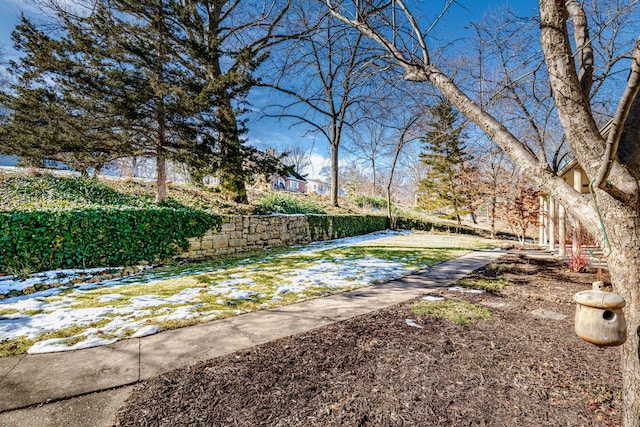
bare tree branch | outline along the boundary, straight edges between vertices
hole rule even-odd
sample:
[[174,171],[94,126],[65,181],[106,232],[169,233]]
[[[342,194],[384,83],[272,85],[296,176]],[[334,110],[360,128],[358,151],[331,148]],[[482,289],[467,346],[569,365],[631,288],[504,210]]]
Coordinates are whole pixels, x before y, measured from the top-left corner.
[[593,49],[589,35],[586,15],[582,7],[577,0],[566,0],[566,6],[568,11],[572,18],[574,26],[574,39],[576,43],[576,53],[579,59],[580,69],[578,76],[582,90],[586,97],[589,98],[591,87],[593,83],[593,78],[594,60]]
[[602,186],[608,175],[613,165],[616,154],[618,150],[618,145],[624,129],[626,120],[631,108],[640,88],[640,38],[636,41],[636,45],[632,59],[631,72],[624,92],[620,100],[614,117],[612,120],[607,139],[607,143],[603,157],[603,162],[598,171],[596,176],[593,181],[593,184],[596,188]]

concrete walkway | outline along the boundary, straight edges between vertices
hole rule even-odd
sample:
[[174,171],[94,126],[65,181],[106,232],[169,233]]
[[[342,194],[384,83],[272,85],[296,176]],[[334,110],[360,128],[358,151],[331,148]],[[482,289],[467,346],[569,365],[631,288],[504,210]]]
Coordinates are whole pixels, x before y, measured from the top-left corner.
[[164,332],[151,336],[120,341],[111,345],[76,351],[0,358],[0,426],[110,426],[116,411],[128,397],[135,383],[171,370],[306,331],[363,314],[417,297],[432,289],[451,285],[466,275],[505,254],[499,251],[477,251],[433,267],[423,272],[386,283],[274,309],[249,313],[208,323]]

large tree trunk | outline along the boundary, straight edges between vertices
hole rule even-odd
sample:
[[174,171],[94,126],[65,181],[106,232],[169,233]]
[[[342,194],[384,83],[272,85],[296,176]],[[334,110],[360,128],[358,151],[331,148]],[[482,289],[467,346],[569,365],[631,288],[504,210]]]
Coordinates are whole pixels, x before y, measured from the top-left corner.
[[166,160],[160,152],[156,157],[156,197],[155,202],[160,203],[166,200],[167,196],[167,181],[166,164]]
[[331,147],[331,202],[333,206],[338,207],[339,205],[338,198],[339,174],[338,151],[338,144],[332,144]]
[[165,141],[165,132],[166,132],[164,116],[162,111],[157,112],[158,131],[156,145],[156,203],[160,203],[165,201],[167,197],[167,182],[166,161],[164,149]]
[[626,305],[624,312],[627,324],[627,340],[621,349],[621,362],[623,382],[624,427],[640,427],[640,348],[639,344],[640,324],[640,237],[638,233],[640,229],[640,216],[637,208],[625,206],[618,202],[610,201],[601,207],[607,223],[612,247],[610,255],[607,259],[614,291],[625,299]]
[[241,144],[236,115],[231,102],[230,96],[224,89],[218,92],[217,97],[221,103],[218,107],[216,114],[220,125],[219,141],[221,153],[220,172],[219,170],[220,181],[220,185],[223,195],[229,199],[237,203],[248,204],[248,198],[245,183],[244,158],[241,149]]

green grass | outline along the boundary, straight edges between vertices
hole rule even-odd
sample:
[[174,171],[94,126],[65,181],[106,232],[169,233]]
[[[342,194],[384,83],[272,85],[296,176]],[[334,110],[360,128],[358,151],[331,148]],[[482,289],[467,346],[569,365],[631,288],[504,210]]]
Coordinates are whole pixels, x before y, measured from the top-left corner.
[[493,280],[485,279],[464,279],[457,282],[457,285],[470,289],[484,290],[490,292],[494,292],[502,290],[508,286],[513,286],[514,283],[504,278],[491,279]]
[[20,338],[4,340],[0,343],[0,356],[4,357],[14,355],[24,354],[29,348],[35,344],[36,340],[35,340],[22,337]]
[[[287,292],[278,294],[279,299],[273,299],[277,288],[291,282],[300,270],[326,263],[339,264],[346,261],[365,259],[370,256],[376,263],[381,261],[396,262],[410,270],[417,270],[461,255],[474,249],[491,247],[495,242],[476,237],[455,235],[431,235],[424,233],[411,233],[369,242],[362,242],[351,247],[323,248],[319,246],[313,250],[279,249],[252,254],[247,257],[222,258],[196,264],[175,264],[145,271],[144,275],[122,279],[122,285],[109,285],[81,291],[71,288],[62,290],[59,295],[45,298],[49,303],[72,300],[69,306],[73,308],[111,307],[120,308],[130,306],[132,298],[143,296],[171,297],[187,289],[196,289],[195,298],[188,302],[174,303],[159,301],[159,305],[148,308],[146,313],[137,315],[132,320],[157,325],[163,329],[171,329],[231,316],[236,314],[292,304],[301,300],[334,294],[363,286],[359,269],[354,269],[340,288],[332,288],[321,283],[306,282],[309,287],[300,292]],[[95,324],[80,324],[63,330],[41,335],[33,339],[20,339],[0,343],[0,351],[3,355],[24,353],[34,342],[52,338],[67,338],[69,345],[77,343],[89,328],[101,329],[118,315],[111,313],[104,313]],[[234,282],[231,288],[241,291],[250,291],[255,294],[246,299],[231,299],[229,294],[215,292],[214,285],[239,278],[247,282]],[[134,333],[134,329],[126,326],[120,330],[112,330],[106,325],[103,338],[126,338]],[[179,306],[190,307],[194,317],[180,320],[166,319]],[[99,298],[109,294],[120,294],[120,299],[99,302]],[[366,262],[360,267],[364,276],[368,267]],[[138,282],[146,276],[148,282]],[[5,315],[17,312],[9,309]]]
[[417,314],[422,315],[432,315],[444,318],[454,323],[463,324],[491,318],[491,314],[490,310],[484,307],[462,301],[444,300],[446,301],[419,301],[412,306],[412,311]]
[[512,270],[515,268],[515,264],[511,263],[490,263],[486,268],[487,270],[496,272],[501,273],[507,272]]

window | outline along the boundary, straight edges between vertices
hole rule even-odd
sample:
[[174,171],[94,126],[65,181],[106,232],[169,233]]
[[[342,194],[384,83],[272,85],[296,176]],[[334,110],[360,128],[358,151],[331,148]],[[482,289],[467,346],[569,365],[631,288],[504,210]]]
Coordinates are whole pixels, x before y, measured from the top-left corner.
[[296,181],[291,181],[289,184],[290,189],[295,190],[299,189],[298,188],[298,182]]

